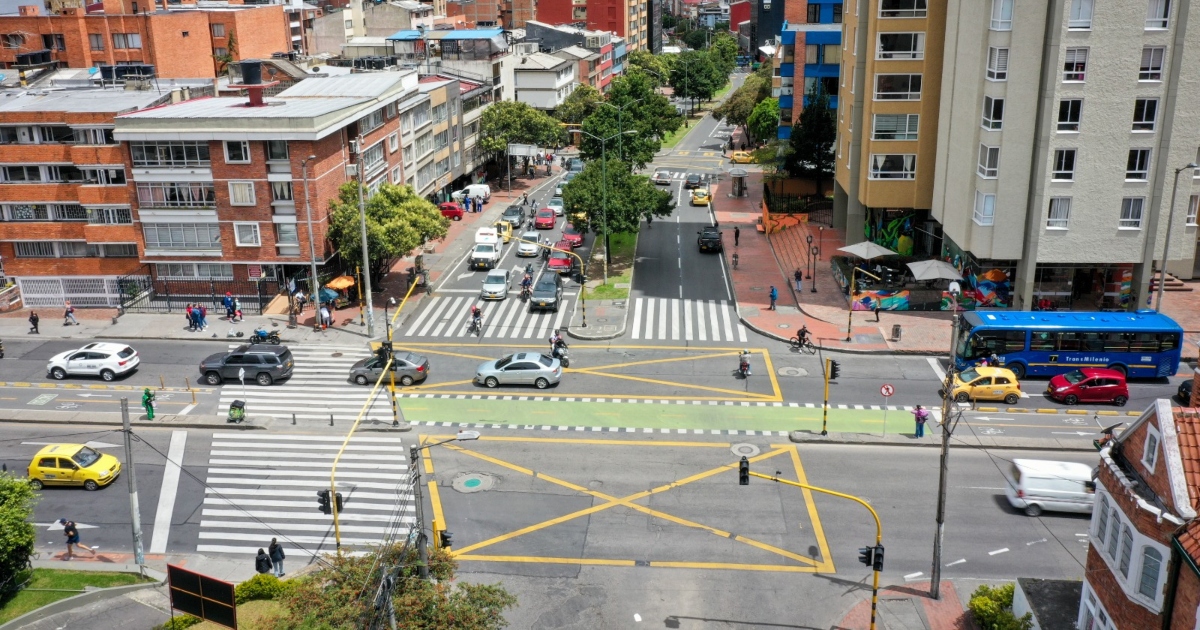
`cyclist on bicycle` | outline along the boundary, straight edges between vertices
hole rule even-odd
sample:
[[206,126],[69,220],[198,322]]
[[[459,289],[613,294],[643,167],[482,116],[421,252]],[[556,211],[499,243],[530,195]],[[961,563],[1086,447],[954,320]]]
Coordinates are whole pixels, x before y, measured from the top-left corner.
[[799,345],[803,346],[810,341],[807,338],[809,334],[809,331],[806,326],[802,326],[802,327],[798,333],[798,337]]

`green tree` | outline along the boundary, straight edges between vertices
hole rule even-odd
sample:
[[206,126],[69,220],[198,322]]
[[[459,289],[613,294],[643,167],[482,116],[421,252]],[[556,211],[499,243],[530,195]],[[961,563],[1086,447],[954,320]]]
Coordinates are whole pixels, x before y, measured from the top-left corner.
[[724,83],[718,81],[719,72],[714,66],[707,53],[700,51],[688,51],[678,55],[673,65],[670,76],[670,84],[676,96],[694,101],[699,100],[709,100]]
[[604,101],[604,95],[590,85],[582,84],[573,91],[555,111],[556,118],[564,123],[575,125],[580,123],[596,109],[598,103]]
[[[668,100],[653,90],[653,85],[646,75],[638,73],[613,80],[604,105],[599,107],[583,122],[580,143],[581,153],[585,159],[600,159],[605,155],[626,161],[634,168],[641,168],[651,161],[661,146],[661,138],[681,127],[682,119]],[[610,138],[605,146],[596,138]],[[623,134],[631,129],[636,134]]]
[[1012,609],[1015,593],[1015,585],[1011,583],[998,587],[991,587],[987,585],[981,585],[973,593],[967,605],[978,625],[985,630],[1029,630],[1032,626],[1032,616],[1030,612],[1017,619]]
[[723,76],[727,76],[735,69],[739,47],[737,39],[726,30],[718,30],[712,34],[709,45],[710,50],[713,56],[714,62]]
[[760,141],[767,140],[776,136],[780,118],[778,103],[778,99],[768,98],[759,103],[754,109],[747,122],[746,128],[754,139]]
[[728,98],[713,110],[713,116],[735,126],[745,126],[756,105],[770,96],[770,83],[756,73],[747,76],[742,85]]
[[790,149],[785,158],[785,169],[791,176],[815,179],[819,190],[823,180],[832,177],[834,173],[835,159],[834,148],[837,132],[834,111],[830,108],[828,95],[820,86],[820,82],[815,82],[807,96],[797,124],[793,126],[789,144]]
[[484,110],[480,122],[480,144],[485,150],[497,153],[503,153],[511,143],[551,146],[557,144],[563,137],[563,131],[557,120],[544,112],[522,102],[514,101],[501,101],[492,104]]
[[213,57],[217,64],[217,69],[218,73],[224,73],[228,65],[237,59],[238,49],[238,44],[236,38],[236,32],[230,28],[227,41],[226,52],[220,55],[214,54]]
[[682,38],[683,43],[689,48],[693,50],[703,50],[707,48],[708,44],[709,32],[705,29],[702,28],[690,31]]
[[516,604],[516,598],[499,585],[470,584],[454,581],[457,564],[444,550],[432,550],[429,559],[429,570],[436,583],[418,579],[416,549],[395,545],[360,556],[340,555],[325,555],[323,566],[305,577],[288,581],[297,583],[279,598],[284,610],[270,627],[292,630],[315,628],[338,630],[388,626],[385,609],[374,607],[377,592],[387,570],[399,569],[391,601],[397,627],[413,630],[498,630],[507,626],[503,613]]
[[673,15],[668,13],[664,13],[662,17],[661,24],[663,29],[670,29],[675,27],[677,23],[677,18]]
[[646,49],[639,49],[629,54],[626,63],[626,77],[638,71],[650,79],[654,88],[662,87],[667,84],[671,67],[671,61],[674,55],[655,55]]
[[16,587],[12,581],[22,572],[35,548],[36,540],[36,533],[30,520],[33,515],[33,508],[37,501],[37,496],[27,480],[18,478],[7,472],[0,472],[0,597]]
[[[383,183],[376,193],[367,198],[365,206],[368,252],[372,277],[381,278],[394,262],[430,240],[442,238],[446,235],[449,221],[433,203],[417,195],[412,187]],[[361,233],[357,182],[347,182],[340,187],[338,198],[330,202],[330,223],[328,237],[344,261],[350,265],[361,264]]]
[[615,233],[632,233],[638,230],[642,218],[649,216],[661,217],[669,215],[672,210],[672,197],[670,192],[657,188],[647,177],[631,173],[626,164],[611,157],[607,162],[596,160],[588,162],[583,170],[564,191],[564,205],[573,213],[577,213],[574,223],[580,231],[589,230],[602,237]]

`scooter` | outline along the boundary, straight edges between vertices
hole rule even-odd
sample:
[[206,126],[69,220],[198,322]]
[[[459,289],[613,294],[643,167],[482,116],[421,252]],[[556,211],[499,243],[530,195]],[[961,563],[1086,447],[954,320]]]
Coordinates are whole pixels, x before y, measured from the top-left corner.
[[263,328],[257,328],[249,338],[249,342],[252,344],[260,343],[264,344],[279,345],[281,342],[280,334],[276,331],[269,331]]
[[749,361],[739,360],[739,365],[737,373],[742,378],[747,378],[751,374],[750,369]]
[[570,362],[566,344],[562,343],[555,346],[552,351],[552,357],[559,359],[562,367],[565,368],[569,368]]

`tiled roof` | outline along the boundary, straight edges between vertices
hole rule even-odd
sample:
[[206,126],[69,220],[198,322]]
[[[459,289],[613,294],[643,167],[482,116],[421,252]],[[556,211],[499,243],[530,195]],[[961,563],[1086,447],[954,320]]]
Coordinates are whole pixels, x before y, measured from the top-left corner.
[[[1188,493],[1193,502],[1193,506],[1200,512],[1200,416],[1193,410],[1176,409],[1174,415],[1175,424],[1178,437],[1180,457],[1183,467]],[[1200,518],[1194,520],[1179,536],[1180,543],[1195,563],[1200,565]]]
[[1200,518],[1191,522],[1178,537],[1181,546],[1191,559],[1194,564],[1200,565]]

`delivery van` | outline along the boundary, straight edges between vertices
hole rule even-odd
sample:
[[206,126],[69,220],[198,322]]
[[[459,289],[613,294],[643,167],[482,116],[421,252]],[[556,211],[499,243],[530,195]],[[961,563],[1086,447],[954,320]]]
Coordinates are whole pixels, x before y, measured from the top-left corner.
[[469,197],[473,199],[479,197],[485,204],[490,201],[491,191],[490,186],[486,184],[471,184],[458,191],[454,191],[451,196],[454,201],[461,202],[464,198]]
[[1044,511],[1092,513],[1095,495],[1095,486],[1092,467],[1079,463],[1024,459],[1014,459],[1005,475],[1006,481],[1005,492],[1009,502],[1013,507],[1024,511],[1027,516],[1038,516]]
[[498,246],[500,245],[500,238],[498,230],[494,227],[482,227],[477,229],[475,237],[475,244],[488,244]]

